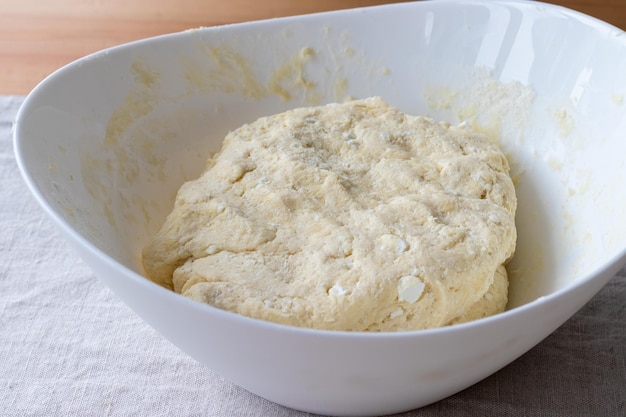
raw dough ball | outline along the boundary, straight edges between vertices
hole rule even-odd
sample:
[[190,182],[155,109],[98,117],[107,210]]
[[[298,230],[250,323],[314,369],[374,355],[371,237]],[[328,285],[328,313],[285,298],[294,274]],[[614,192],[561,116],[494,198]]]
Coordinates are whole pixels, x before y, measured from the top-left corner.
[[503,264],[513,255],[516,240],[515,217],[516,197],[506,158],[495,143],[465,127],[436,122],[428,118],[405,115],[377,97],[318,107],[301,108],[257,120],[230,133],[202,176],[181,186],[173,210],[152,242],[143,251],[146,273],[156,282],[197,301],[259,319],[312,328],[357,331],[390,331],[432,328],[475,319],[502,311],[506,306],[508,282]]

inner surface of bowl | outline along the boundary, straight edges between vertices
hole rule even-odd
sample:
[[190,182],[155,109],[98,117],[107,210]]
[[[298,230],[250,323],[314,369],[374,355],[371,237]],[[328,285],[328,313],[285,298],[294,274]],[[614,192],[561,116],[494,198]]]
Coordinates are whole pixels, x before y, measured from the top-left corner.
[[225,134],[243,123],[294,107],[378,95],[408,113],[426,115],[453,123],[466,122],[499,140],[510,159],[519,201],[518,216],[519,241],[516,255],[510,266],[512,308],[575,282],[625,248],[626,223],[617,220],[626,196],[615,167],[623,167],[624,141],[615,139],[624,132],[626,80],[625,36],[621,32],[555,8],[527,2],[464,2],[462,7],[445,1],[434,4],[409,4],[213,28],[195,29],[104,51],[77,62],[45,81],[27,102],[21,116],[22,136],[36,139],[23,141],[24,160],[37,188],[59,216],[88,240],[130,269],[142,274],[139,250],[162,224],[182,183],[201,174],[209,152],[217,150]]
[[[449,395],[494,372],[544,338],[596,292],[623,259],[626,246],[626,223],[621,219],[626,200],[626,187],[622,187],[626,123],[626,35],[616,28],[562,8],[529,1],[461,1],[443,0],[384,6],[219,27],[194,29],[105,50],[65,67],[41,83],[26,100],[16,120],[16,154],[27,182],[40,202],[95,270],[133,309],[185,351],[242,386],[269,399],[307,411],[336,414],[391,413],[426,404]],[[162,224],[182,183],[196,177],[204,170],[208,153],[218,150],[225,133],[257,118],[292,108],[378,95],[405,112],[457,123],[466,123],[498,140],[509,158],[518,198],[518,246],[510,265],[510,312],[476,322],[422,333],[375,335],[317,332],[272,325],[238,317],[185,300],[143,280],[140,251]]]

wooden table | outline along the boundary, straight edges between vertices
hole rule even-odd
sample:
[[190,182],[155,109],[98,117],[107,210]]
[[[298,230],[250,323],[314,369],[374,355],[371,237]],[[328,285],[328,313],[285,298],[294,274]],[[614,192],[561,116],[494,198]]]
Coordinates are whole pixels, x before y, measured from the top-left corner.
[[[208,26],[267,18],[386,3],[391,1],[379,0],[168,0],[0,0],[0,94],[27,94],[40,80],[59,67],[91,52],[125,42],[200,26]],[[549,2],[561,5],[586,13],[622,28],[626,29],[626,0],[550,0]]]

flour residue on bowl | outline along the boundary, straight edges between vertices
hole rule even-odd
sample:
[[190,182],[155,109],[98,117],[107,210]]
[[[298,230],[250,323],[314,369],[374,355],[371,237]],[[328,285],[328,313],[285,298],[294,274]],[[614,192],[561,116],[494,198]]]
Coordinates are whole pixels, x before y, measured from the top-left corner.
[[286,59],[276,68],[271,72],[265,81],[260,74],[252,70],[254,66],[244,55],[225,44],[216,46],[204,44],[197,46],[201,54],[192,57],[186,56],[181,57],[181,63],[184,69],[184,74],[191,93],[216,93],[237,94],[254,99],[261,99],[274,94],[287,102],[299,94],[303,94],[305,102],[318,103],[323,99],[321,93],[316,89],[317,83],[311,79],[308,69],[309,63],[315,59],[316,51],[311,46],[305,46]]
[[[477,69],[469,77],[469,81],[461,86],[453,86],[448,84],[436,85],[425,85],[423,94],[429,108],[433,111],[444,111],[458,123],[463,122],[467,123],[475,130],[479,131],[500,142],[512,141],[521,142],[527,129],[527,124],[530,118],[532,105],[536,95],[532,88],[517,81],[505,83],[493,78],[488,69]],[[506,141],[500,139],[505,137]]]
[[306,102],[318,104],[323,98],[321,94],[316,91],[316,83],[311,80],[306,72],[306,66],[308,62],[315,58],[316,53],[314,49],[310,47],[304,47],[295,55],[286,61],[275,70],[271,74],[267,84],[268,92],[280,96],[283,100],[288,101],[292,99],[295,92],[301,91],[305,98]]
[[[323,101],[344,101],[349,97],[350,81],[356,67],[373,84],[390,75],[390,69],[353,45],[348,30],[336,34],[331,25],[325,25],[319,29],[319,36],[310,42],[297,44],[293,37],[293,31],[289,28],[273,33],[259,34],[253,40],[234,38],[221,42],[202,40],[202,31],[196,30],[189,33],[199,38],[193,54],[182,54],[179,58],[189,93],[214,93],[237,94],[256,100],[271,98],[278,98],[285,102],[295,102],[299,104],[318,105]],[[276,63],[269,66],[263,62],[252,61],[250,56],[256,53],[250,49],[252,44],[268,45],[279,44],[284,45],[280,51],[268,50],[267,62]],[[273,53],[280,53],[281,57],[277,60]]]
[[160,74],[141,59],[136,59],[130,64],[129,73],[132,80],[129,92],[120,106],[114,109],[105,127],[101,146],[90,149],[82,149],[80,157],[82,182],[89,195],[101,208],[104,217],[112,229],[131,233],[132,225],[144,225],[150,222],[150,206],[156,204],[141,197],[141,193],[137,192],[133,189],[146,175],[156,179],[165,177],[165,160],[152,153],[156,138],[149,138],[138,135],[129,138],[128,133],[138,121],[154,112],[155,108],[159,102],[162,88]]
[[622,94],[613,93],[611,96],[611,100],[615,105],[619,106],[623,105],[624,101],[624,95]]
[[572,115],[568,110],[563,108],[561,108],[552,110],[552,116],[559,133],[563,137],[569,136],[575,128],[575,121]]
[[[180,56],[180,62],[184,72],[184,76],[192,92],[213,93],[217,92],[230,93],[237,93],[248,97],[257,99],[267,95],[267,89],[258,78],[256,73],[252,70],[253,66],[249,60],[230,46],[225,44],[215,45],[200,43],[196,45],[198,53],[193,56]],[[213,64],[208,67],[206,60]]]

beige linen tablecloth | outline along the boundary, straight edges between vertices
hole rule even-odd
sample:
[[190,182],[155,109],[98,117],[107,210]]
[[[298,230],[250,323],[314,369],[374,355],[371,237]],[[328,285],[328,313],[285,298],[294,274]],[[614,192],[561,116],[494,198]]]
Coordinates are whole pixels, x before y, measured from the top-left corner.
[[[0,416],[173,416],[269,416],[298,417],[310,415],[282,407],[248,393],[191,359],[150,328],[112,294],[66,245],[29,193],[19,175],[12,149],[11,132],[12,123],[23,97],[0,97]],[[626,270],[622,270],[607,286],[570,320],[535,348],[496,374],[458,394],[430,406],[403,415],[420,417],[437,416],[626,416]]]

